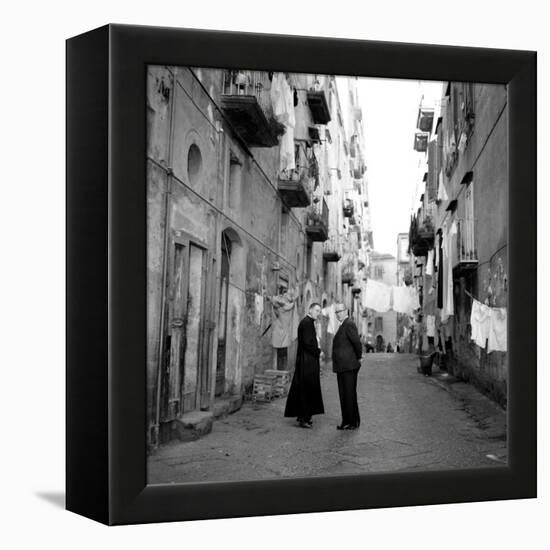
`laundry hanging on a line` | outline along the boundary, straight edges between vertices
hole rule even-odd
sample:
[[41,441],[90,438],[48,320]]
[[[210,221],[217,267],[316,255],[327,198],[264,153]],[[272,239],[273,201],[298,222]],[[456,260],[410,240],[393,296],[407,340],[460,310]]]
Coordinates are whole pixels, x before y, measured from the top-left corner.
[[368,280],[366,290],[363,296],[362,303],[363,307],[369,308],[381,313],[387,312],[391,310],[400,313],[411,315],[414,311],[420,307],[417,291],[413,286],[400,286],[390,285],[373,280]]
[[495,351],[507,352],[507,312],[506,308],[499,308],[491,307],[472,298],[473,302],[470,318],[471,330],[471,338],[479,347],[483,349],[487,348],[488,353]]

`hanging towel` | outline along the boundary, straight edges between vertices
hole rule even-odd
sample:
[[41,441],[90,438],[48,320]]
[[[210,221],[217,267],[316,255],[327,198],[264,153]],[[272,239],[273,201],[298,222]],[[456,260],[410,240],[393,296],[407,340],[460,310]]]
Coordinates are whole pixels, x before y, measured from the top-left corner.
[[255,321],[258,326],[260,326],[262,318],[264,306],[263,296],[260,294],[256,293],[255,296]]
[[426,335],[429,337],[435,338],[435,316],[429,314],[426,318]]
[[285,125],[285,132],[280,140],[280,164],[279,168],[281,172],[286,171],[290,171],[295,169],[294,130],[295,125],[294,100],[292,91],[283,72],[279,72],[274,74],[271,87],[270,94],[274,115],[277,121]]
[[287,127],[284,134],[280,137],[280,159],[279,168],[280,172],[288,172],[296,169],[295,160],[295,152],[294,129],[290,127]]
[[477,345],[483,349],[485,349],[487,340],[489,336],[491,317],[491,308],[488,306],[474,299],[472,304],[472,308],[470,317],[471,331],[471,338]]
[[392,309],[396,312],[406,314],[411,314],[412,312],[411,296],[409,291],[409,287],[405,286],[394,286],[392,290],[393,296],[393,305]]
[[297,338],[296,324],[297,314],[295,302],[286,295],[281,296],[276,296],[271,299],[273,307],[272,332],[272,346],[275,348],[286,348]]
[[420,306],[420,305],[418,293],[416,289],[412,286],[410,286],[409,288],[408,286],[410,296],[411,308],[413,311],[421,307]]
[[490,319],[488,335],[488,353],[495,351],[507,352],[507,312],[506,308],[490,308]]
[[446,190],[443,180],[443,173],[442,168],[439,173],[439,178],[438,193],[437,200],[440,201],[446,201],[448,200],[448,196]]
[[390,310],[390,303],[392,291],[391,286],[372,280],[368,280],[366,291],[363,297],[363,307],[367,307],[379,312],[386,312]]
[[443,298],[442,321],[446,320],[449,316],[454,315],[453,281],[452,269],[454,238],[457,232],[457,226],[454,220],[446,233],[443,243],[443,261],[444,267],[443,272]]
[[434,250],[432,249],[428,251],[428,253],[426,265],[426,275],[433,276],[434,271],[433,267],[434,261]]
[[331,334],[335,334],[338,329],[339,325],[336,317],[335,308],[335,304],[331,304],[330,306],[326,307],[322,310],[322,314],[328,318],[327,332]]
[[392,308],[395,312],[407,314],[411,316],[414,310],[420,307],[418,295],[414,287],[410,286],[392,286],[393,302]]

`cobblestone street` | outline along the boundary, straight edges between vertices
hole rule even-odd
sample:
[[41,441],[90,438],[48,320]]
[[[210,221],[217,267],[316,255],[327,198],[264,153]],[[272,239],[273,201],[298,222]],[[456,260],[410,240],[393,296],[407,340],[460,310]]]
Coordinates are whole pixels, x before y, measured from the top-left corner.
[[269,403],[245,403],[239,411],[215,422],[211,433],[196,441],[170,443],[149,457],[149,483],[248,480],[288,477],[316,476],[393,471],[472,468],[500,466],[506,462],[506,413],[470,385],[455,380],[436,369],[432,378],[420,375],[416,369],[418,361],[416,355],[391,354],[369,354],[364,358],[358,381],[358,394],[362,425],[357,431],[338,431],[335,426],[341,421],[336,379],[328,364],[324,365],[321,380],[326,414],[314,417],[313,426],[310,430],[296,427],[294,419],[283,418],[285,397]]

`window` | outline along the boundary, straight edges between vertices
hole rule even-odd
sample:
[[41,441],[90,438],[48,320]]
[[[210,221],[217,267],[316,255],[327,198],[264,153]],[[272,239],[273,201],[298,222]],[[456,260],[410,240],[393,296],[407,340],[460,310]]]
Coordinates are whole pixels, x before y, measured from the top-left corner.
[[474,183],[471,181],[466,189],[464,198],[465,202],[464,221],[458,225],[462,231],[460,231],[458,252],[459,260],[473,261],[477,261],[477,252],[475,240],[475,227],[474,204]]
[[281,249],[286,251],[287,237],[288,231],[289,215],[288,210],[283,206],[281,213],[280,237]]
[[307,246],[306,267],[306,278],[311,278],[312,268],[312,243],[308,243]]
[[383,266],[375,266],[375,279],[382,279],[383,277],[384,271]]
[[200,150],[198,146],[193,143],[190,147],[188,151],[187,168],[189,183],[194,186],[197,182],[200,176],[202,167],[202,155]]
[[383,331],[383,318],[381,317],[376,317],[375,320],[375,330],[376,332],[380,332]]
[[236,208],[240,203],[240,191],[242,175],[242,165],[238,158],[232,153],[230,155],[229,173],[228,196],[228,204],[229,208]]

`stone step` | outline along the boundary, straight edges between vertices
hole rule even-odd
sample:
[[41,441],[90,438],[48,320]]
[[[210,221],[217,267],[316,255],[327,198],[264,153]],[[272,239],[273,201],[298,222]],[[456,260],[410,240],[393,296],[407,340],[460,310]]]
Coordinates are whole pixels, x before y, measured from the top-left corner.
[[228,415],[233,413],[240,409],[242,405],[243,399],[241,395],[234,395],[216,399],[212,408],[212,412],[215,419],[221,418]]
[[213,411],[193,411],[184,414],[174,421],[174,426],[175,432],[179,440],[184,441],[193,441],[211,432],[214,419]]

